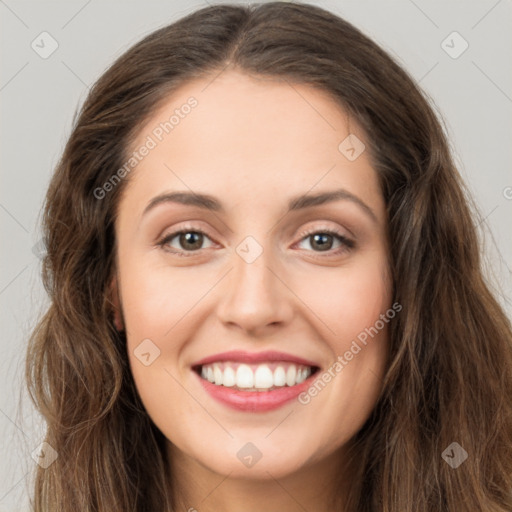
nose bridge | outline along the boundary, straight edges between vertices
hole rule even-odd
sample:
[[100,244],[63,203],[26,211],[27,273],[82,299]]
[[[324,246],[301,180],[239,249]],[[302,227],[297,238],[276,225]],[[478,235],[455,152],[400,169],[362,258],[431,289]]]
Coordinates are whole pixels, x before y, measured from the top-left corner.
[[231,263],[233,267],[230,277],[226,282],[218,312],[222,322],[233,323],[247,330],[252,330],[269,325],[287,321],[291,315],[292,307],[286,288],[275,275],[274,264],[275,260],[270,249],[265,247],[253,237],[247,236],[233,251]]

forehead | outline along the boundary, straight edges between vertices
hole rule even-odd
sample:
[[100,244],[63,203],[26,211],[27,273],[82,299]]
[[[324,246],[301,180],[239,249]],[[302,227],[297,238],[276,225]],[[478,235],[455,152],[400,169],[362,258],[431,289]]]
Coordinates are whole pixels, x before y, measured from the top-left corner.
[[347,157],[346,148],[355,140],[359,151],[367,141],[363,132],[354,120],[324,90],[271,78],[249,76],[236,71],[225,72],[185,84],[168,97],[142,127],[129,151],[135,151],[150,141],[151,148],[131,172],[129,188],[136,187],[138,195],[147,197],[171,189],[199,191],[219,196],[237,196],[244,200],[264,194],[278,200],[287,200],[283,194],[296,195],[308,191],[342,186],[363,197],[368,202],[378,203],[381,199],[376,176],[365,150],[355,160]]

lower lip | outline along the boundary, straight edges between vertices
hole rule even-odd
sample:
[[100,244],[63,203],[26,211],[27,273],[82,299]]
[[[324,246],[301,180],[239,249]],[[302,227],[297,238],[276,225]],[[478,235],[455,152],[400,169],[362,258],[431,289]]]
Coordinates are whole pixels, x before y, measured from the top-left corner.
[[194,373],[200,381],[205,390],[215,399],[232,408],[240,411],[257,412],[264,412],[276,409],[291,401],[308,388],[316,377],[318,371],[299,384],[291,387],[286,386],[272,391],[242,391],[228,387],[213,384],[199,376],[195,371]]

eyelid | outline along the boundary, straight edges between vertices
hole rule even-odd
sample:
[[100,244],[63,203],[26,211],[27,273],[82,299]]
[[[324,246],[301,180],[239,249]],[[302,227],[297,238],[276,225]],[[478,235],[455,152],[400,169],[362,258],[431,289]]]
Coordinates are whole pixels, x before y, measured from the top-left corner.
[[345,234],[340,228],[330,226],[326,225],[319,226],[314,226],[304,229],[296,236],[300,237],[300,240],[309,235],[320,233],[334,234],[344,239],[350,240],[350,236]]
[[196,221],[185,221],[182,223],[178,223],[177,227],[173,227],[172,230],[165,229],[162,234],[157,237],[160,240],[164,238],[168,238],[170,236],[175,236],[183,232],[197,232],[206,235],[213,240],[216,238],[211,236],[208,229],[202,226],[204,223],[197,221],[200,224],[195,224]]

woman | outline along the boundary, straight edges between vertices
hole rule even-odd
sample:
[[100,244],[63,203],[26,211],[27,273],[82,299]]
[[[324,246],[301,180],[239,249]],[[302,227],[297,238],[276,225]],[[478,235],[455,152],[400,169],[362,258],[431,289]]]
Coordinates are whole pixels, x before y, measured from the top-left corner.
[[52,304],[31,338],[26,373],[32,396],[47,422],[46,442],[59,454],[50,466],[37,472],[34,501],[35,511],[315,510],[413,512],[512,510],[512,337],[510,324],[482,277],[476,231],[464,189],[437,117],[414,82],[384,51],[344,20],[315,6],[273,2],[249,7],[221,5],[205,8],[153,33],[120,57],[94,86],[78,118],[48,192],[44,220],[47,248],[43,276]]

